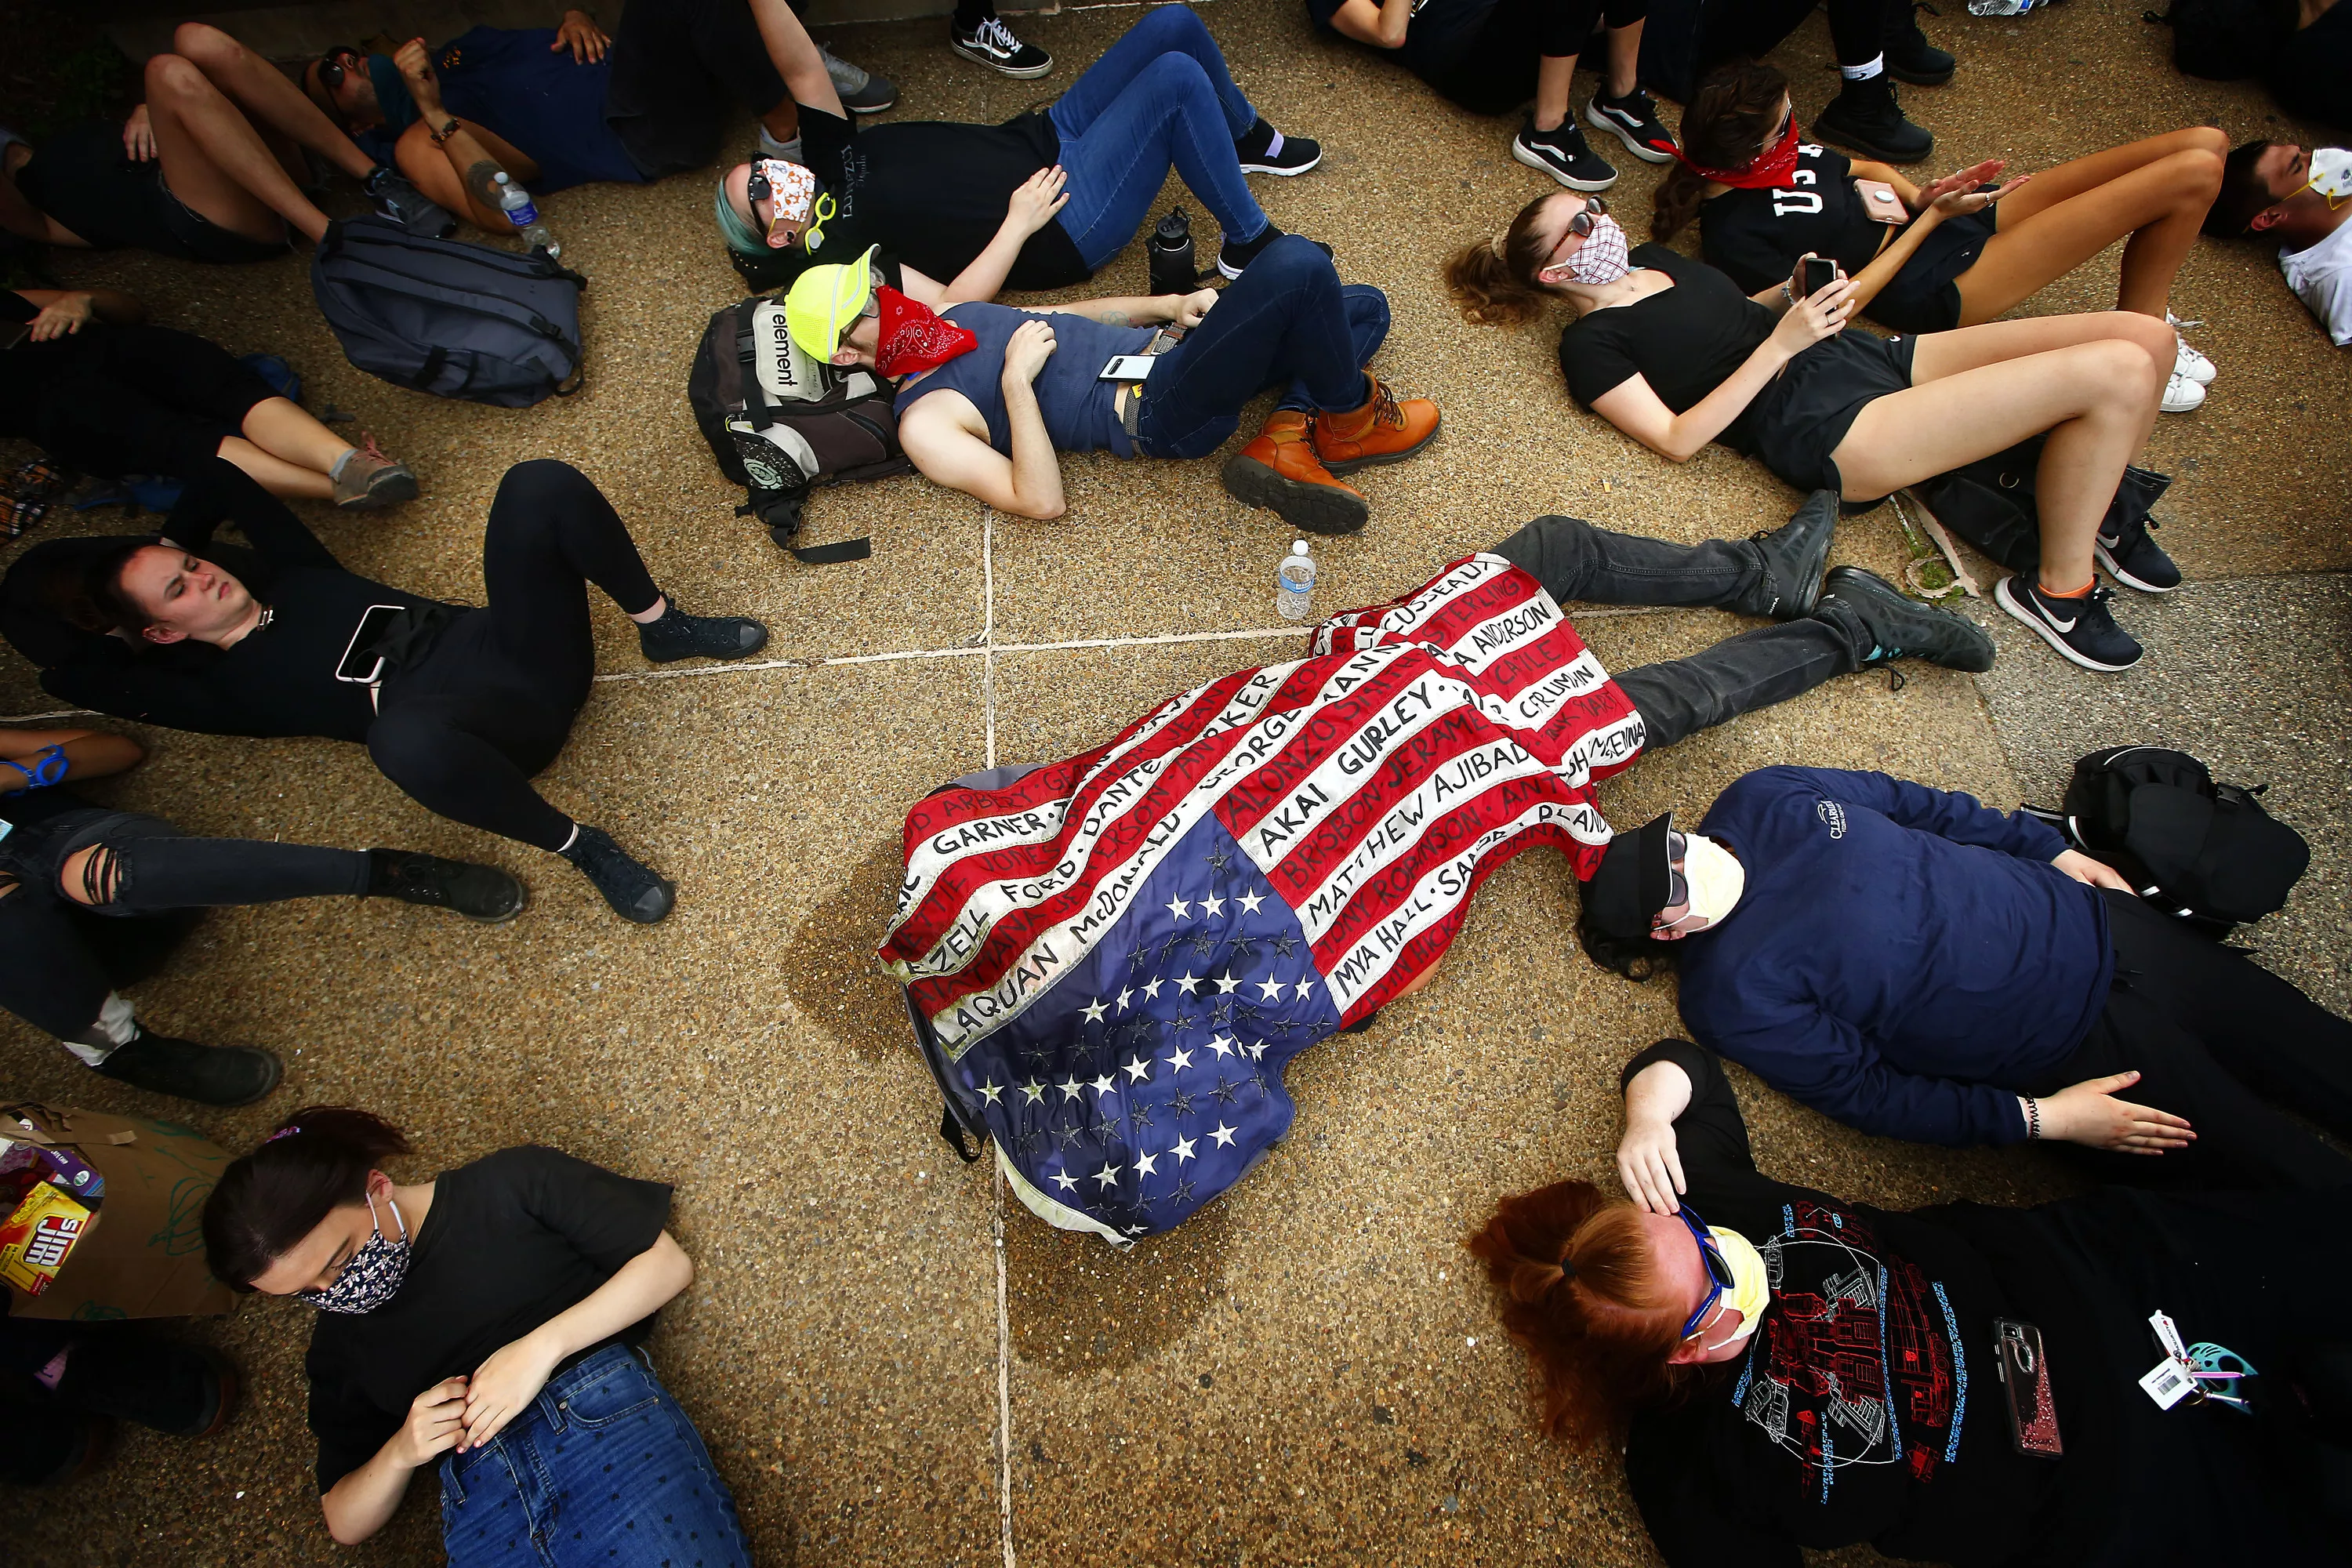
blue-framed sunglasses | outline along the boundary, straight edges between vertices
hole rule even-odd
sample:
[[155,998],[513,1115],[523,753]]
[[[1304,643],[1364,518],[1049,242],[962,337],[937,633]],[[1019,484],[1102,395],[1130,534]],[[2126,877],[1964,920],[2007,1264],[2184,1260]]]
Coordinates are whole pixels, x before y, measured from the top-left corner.
[[1680,1337],[1685,1341],[1699,1332],[1701,1323],[1734,1282],[1730,1267],[1703,1220],[1685,1202],[1678,1205],[1677,1215],[1693,1236],[1710,1279],[1710,1289],[1697,1308],[1685,1321]]

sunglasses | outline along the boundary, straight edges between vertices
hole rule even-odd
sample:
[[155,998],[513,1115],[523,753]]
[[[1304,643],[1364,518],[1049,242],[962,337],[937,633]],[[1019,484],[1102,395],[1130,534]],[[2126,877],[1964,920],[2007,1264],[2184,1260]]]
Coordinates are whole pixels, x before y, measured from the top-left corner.
[[352,47],[338,47],[320,58],[318,68],[318,77],[322,87],[330,92],[339,89],[349,76],[363,68],[362,52]]
[[1686,1341],[1699,1333],[1701,1324],[1734,1283],[1730,1267],[1703,1221],[1685,1202],[1678,1206],[1677,1215],[1693,1236],[1710,1279],[1710,1289],[1696,1310],[1686,1321],[1680,1338]]
[[1594,231],[1599,217],[1607,216],[1609,208],[1604,199],[1597,195],[1585,197],[1585,206],[1569,221],[1567,233],[1577,237],[1587,237]]

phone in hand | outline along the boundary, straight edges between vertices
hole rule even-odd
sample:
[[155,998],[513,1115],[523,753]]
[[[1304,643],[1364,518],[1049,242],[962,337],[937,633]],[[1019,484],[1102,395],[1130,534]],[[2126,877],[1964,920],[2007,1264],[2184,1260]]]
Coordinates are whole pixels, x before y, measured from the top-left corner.
[[1808,255],[1800,264],[1800,298],[1808,298],[1837,282],[1843,275],[1834,258]]
[[373,684],[381,679],[386,660],[375,648],[394,620],[403,613],[404,605],[376,605],[368,607],[336,668],[335,677],[338,681],[358,684]]

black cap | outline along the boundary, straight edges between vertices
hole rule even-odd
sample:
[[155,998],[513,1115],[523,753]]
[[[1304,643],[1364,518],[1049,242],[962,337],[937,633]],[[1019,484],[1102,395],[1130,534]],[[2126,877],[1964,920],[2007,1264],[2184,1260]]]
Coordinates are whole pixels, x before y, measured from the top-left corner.
[[1671,810],[1633,832],[1617,835],[1603,854],[1595,873],[1581,888],[1585,917],[1595,929],[1608,936],[1629,941],[1650,937],[1656,914],[1667,905],[1672,879],[1669,837],[1674,826]]

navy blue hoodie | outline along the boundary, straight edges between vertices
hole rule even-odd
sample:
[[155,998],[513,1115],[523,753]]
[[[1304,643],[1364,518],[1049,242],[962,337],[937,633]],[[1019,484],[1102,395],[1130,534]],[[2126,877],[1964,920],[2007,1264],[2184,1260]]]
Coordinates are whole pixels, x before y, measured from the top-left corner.
[[2114,963],[2103,897],[2049,864],[2067,847],[2058,832],[2026,815],[2002,816],[1972,798],[1871,773],[1774,766],[1745,774],[1720,795],[1697,830],[1729,846],[1746,868],[1745,892],[1723,925],[1685,940],[1681,952],[1680,1012],[1696,1038],[1801,1101],[1870,1133],[1958,1146],[2022,1141],[2026,1130],[2015,1091],[2064,1062],[2105,1007]]

